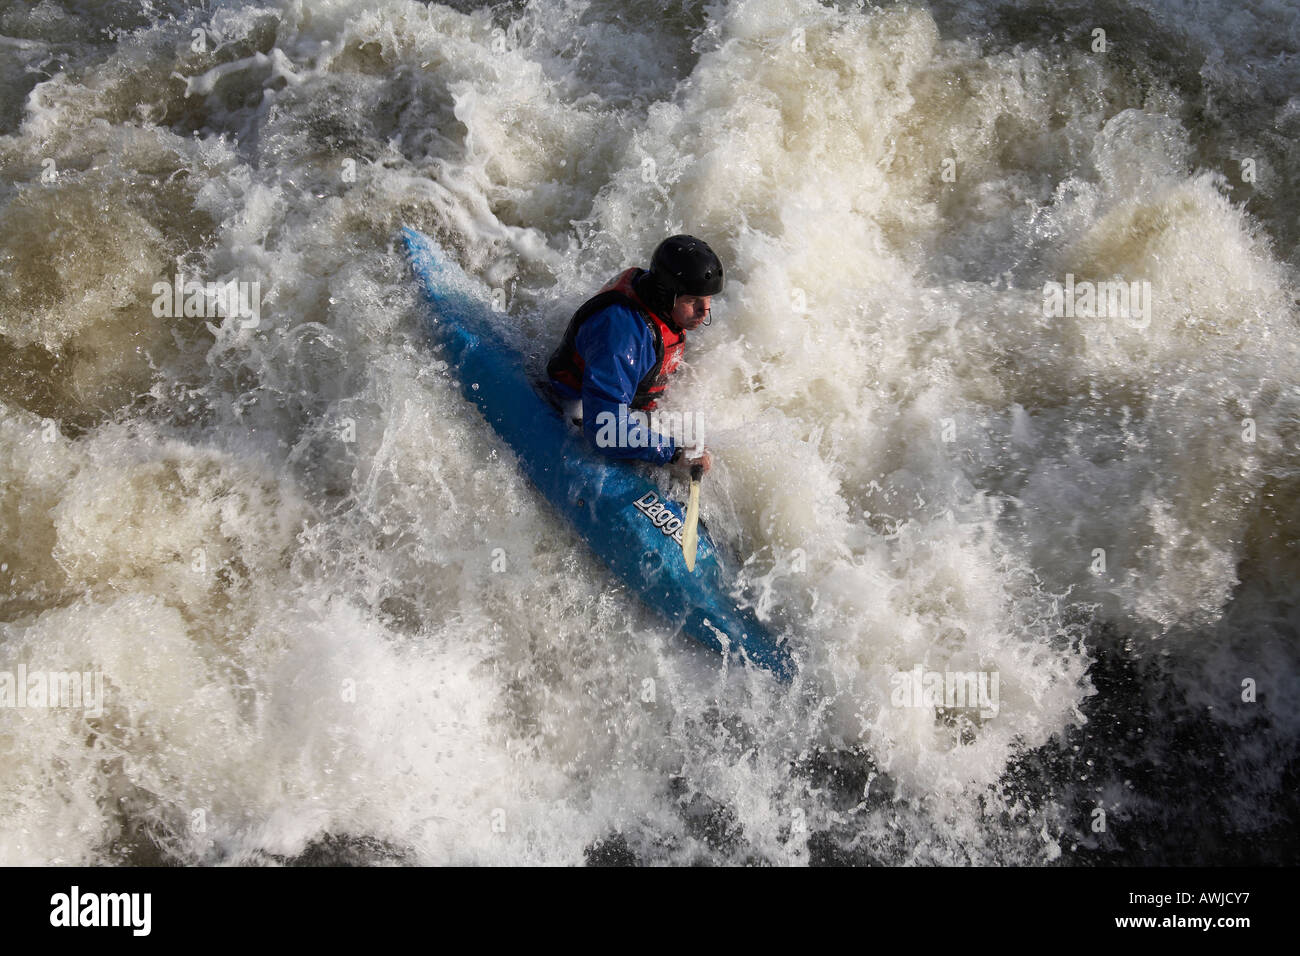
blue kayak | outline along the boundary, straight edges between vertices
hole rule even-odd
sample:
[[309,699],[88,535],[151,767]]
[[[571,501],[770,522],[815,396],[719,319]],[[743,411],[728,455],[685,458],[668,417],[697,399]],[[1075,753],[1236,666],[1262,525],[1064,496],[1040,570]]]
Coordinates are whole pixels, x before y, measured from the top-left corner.
[[687,571],[681,543],[684,522],[682,509],[633,466],[604,458],[588,446],[582,434],[564,421],[561,411],[534,388],[521,357],[492,326],[491,309],[472,280],[429,236],[408,227],[401,232],[411,268],[430,307],[427,324],[431,335],[459,375],[462,391],[517,455],[520,465],[543,496],[567,519],[601,560],[647,605],[692,638],[717,651],[762,666],[784,680],[792,678],[795,668],[787,648],[764,628],[750,610],[739,608],[729,595],[730,574],[702,524],[694,573]]

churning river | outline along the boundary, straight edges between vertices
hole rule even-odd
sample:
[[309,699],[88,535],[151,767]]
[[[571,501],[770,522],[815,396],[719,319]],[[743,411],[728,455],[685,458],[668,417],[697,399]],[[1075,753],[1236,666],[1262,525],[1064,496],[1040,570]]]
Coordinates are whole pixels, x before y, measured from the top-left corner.
[[[621,0],[427,4],[412,0],[8,1],[0,20],[0,863],[730,863],[1043,864],[1295,862],[1300,730],[1300,191],[1300,8],[1291,0],[1003,0],[874,4],[779,0],[629,4]],[[403,223],[435,235],[493,295],[500,324],[539,361],[582,299],[676,231],[706,238],[729,269],[711,326],[694,332],[665,408],[700,415],[715,462],[701,504],[711,531],[743,564],[737,592],[792,643],[800,673],[791,687],[697,647],[632,599],[532,488],[429,343],[396,236]],[[995,706],[936,708],[915,682],[979,674]],[[183,294],[191,282],[240,291],[221,308]],[[43,690],[55,675],[80,701]]]

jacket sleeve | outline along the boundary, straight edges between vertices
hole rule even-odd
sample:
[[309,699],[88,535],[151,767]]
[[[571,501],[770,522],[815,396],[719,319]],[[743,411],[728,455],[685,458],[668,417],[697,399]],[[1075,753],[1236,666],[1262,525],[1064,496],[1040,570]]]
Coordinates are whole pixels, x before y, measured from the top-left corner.
[[[582,385],[583,429],[588,441],[603,454],[616,459],[639,459],[658,464],[669,462],[677,447],[672,438],[652,431],[644,414],[629,410],[639,382],[654,366],[656,359],[653,334],[636,314],[624,306],[613,305],[590,317],[583,323],[575,342],[584,364]],[[624,436],[626,442],[620,446],[618,436]]]

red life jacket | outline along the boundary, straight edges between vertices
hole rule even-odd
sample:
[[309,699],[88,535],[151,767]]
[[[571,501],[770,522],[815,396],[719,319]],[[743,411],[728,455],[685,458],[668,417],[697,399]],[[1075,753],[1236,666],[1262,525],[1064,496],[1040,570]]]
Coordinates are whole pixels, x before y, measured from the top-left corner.
[[641,378],[630,407],[647,410],[655,408],[655,401],[666,389],[668,377],[679,365],[684,349],[685,335],[652,310],[635,292],[632,283],[646,271],[638,268],[629,268],[608,282],[576,311],[570,321],[560,345],[550,358],[547,367],[548,377],[581,393],[585,363],[576,346],[576,338],[581,325],[590,317],[610,305],[619,304],[629,306],[642,317],[653,334],[656,359],[655,365]]

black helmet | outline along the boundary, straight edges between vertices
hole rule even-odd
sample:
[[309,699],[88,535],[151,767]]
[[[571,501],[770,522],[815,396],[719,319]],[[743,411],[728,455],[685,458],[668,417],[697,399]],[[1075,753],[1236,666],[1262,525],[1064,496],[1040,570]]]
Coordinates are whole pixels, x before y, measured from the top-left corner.
[[721,292],[724,284],[724,270],[721,262],[705,241],[688,235],[676,235],[662,241],[653,253],[649,271],[660,287],[673,295],[712,296]]

